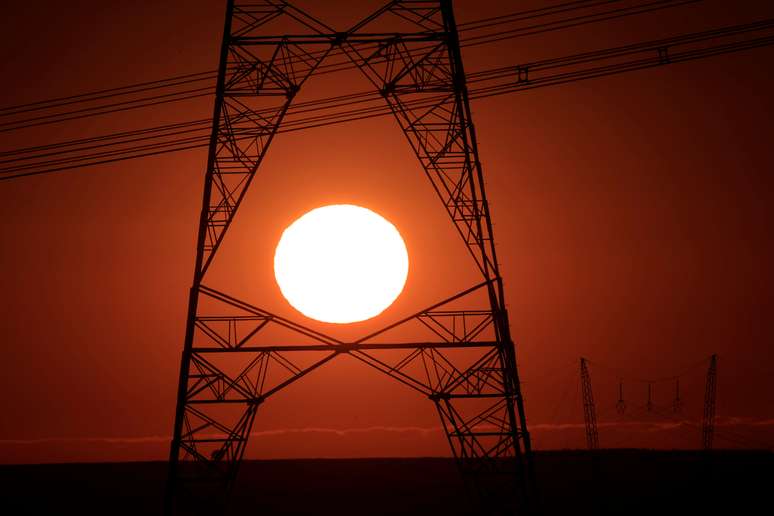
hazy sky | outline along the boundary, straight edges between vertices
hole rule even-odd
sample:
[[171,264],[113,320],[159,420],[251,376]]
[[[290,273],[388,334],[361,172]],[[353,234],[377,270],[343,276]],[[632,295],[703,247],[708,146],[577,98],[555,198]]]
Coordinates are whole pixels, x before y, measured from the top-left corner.
[[[772,217],[774,159],[771,149],[774,79],[768,68],[774,51],[770,48],[476,101],[472,104],[528,414],[537,448],[584,446],[577,374],[578,356],[588,356],[600,413],[602,446],[697,447],[700,430],[642,411],[649,379],[660,411],[671,410],[675,375],[680,374],[685,419],[700,420],[707,356],[719,353],[719,422],[742,443],[774,443],[774,395],[768,384],[774,373],[772,313],[774,291]],[[0,334],[0,462],[165,459],[171,431],[206,152],[192,151],[0,183]],[[271,256],[283,228],[307,209],[334,202],[366,205],[388,218],[404,234],[411,262],[406,290],[380,322],[389,322],[470,285],[459,267],[468,258],[394,120],[383,118],[278,136],[261,169],[212,275],[232,293],[283,314],[293,314],[272,280]],[[8,106],[216,68],[224,6],[221,1],[104,3],[94,0],[73,4],[49,1],[3,5],[0,20],[0,99]],[[248,457],[447,455],[449,451],[431,403],[391,380],[343,356],[261,407]],[[774,9],[769,2],[733,3],[710,0],[673,10],[464,50],[468,72],[773,17]],[[0,151],[98,134],[211,116],[211,97],[147,110],[1,134]],[[334,27],[345,27],[372,11],[380,2],[298,2]],[[484,18],[546,3],[457,1],[458,22]],[[366,83],[350,78],[308,83],[308,98],[363,90]],[[619,377],[623,379],[630,416],[621,422],[614,413]],[[718,437],[717,446],[738,445]]]

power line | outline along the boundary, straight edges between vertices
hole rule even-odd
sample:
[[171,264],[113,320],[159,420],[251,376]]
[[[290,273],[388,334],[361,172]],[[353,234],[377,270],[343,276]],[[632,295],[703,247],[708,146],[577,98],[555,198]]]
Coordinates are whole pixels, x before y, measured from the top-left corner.
[[[658,0],[652,2],[557,20],[539,24],[462,39],[463,47],[479,45],[589,24],[669,8],[696,3],[702,0]],[[215,91],[213,86],[146,97],[24,119],[0,124],[0,132],[5,132],[76,120],[90,116],[109,114],[116,112],[155,106],[166,103],[158,99],[174,102],[193,99],[208,95]],[[215,72],[199,72],[175,77],[94,92],[16,106],[0,109],[0,117],[16,115],[47,109],[52,109],[84,102],[91,102],[198,82],[215,79]],[[525,21],[575,10],[591,8],[620,2],[625,0],[588,0],[580,2],[571,2],[552,7],[495,17],[486,20],[499,20],[497,24]],[[316,75],[355,69],[357,65],[347,59],[341,62],[324,64],[318,67]],[[494,25],[494,22],[482,26],[479,21],[470,22],[470,27],[462,30],[476,30]],[[348,57],[344,50],[334,50],[329,53],[328,59],[339,56]],[[358,49],[376,49],[375,45],[366,45]],[[322,55],[323,51],[310,52],[311,56]],[[427,50],[431,46],[419,47],[415,51]],[[301,58],[288,60],[291,64]]]
[[[26,108],[45,109],[54,104],[68,105],[72,102],[96,100],[134,92],[139,89],[146,90],[155,89],[204,80],[214,80],[217,74],[217,69],[175,76],[170,78],[142,82],[108,89],[103,89],[85,93],[33,102],[0,108],[0,116],[6,116],[14,111]],[[624,0],[576,0],[542,8],[516,12],[458,24],[459,33],[519,21],[528,20],[544,16],[576,10],[594,7],[605,4],[618,3]],[[323,52],[311,52],[311,56],[319,56]],[[333,54],[344,55],[339,50]],[[375,45],[369,48],[376,48]]]
[[[22,148],[9,151],[0,152],[0,157],[17,155],[43,151],[60,148],[65,148],[102,141],[112,140],[127,137],[158,132],[164,132],[177,129],[185,128],[197,125],[206,125],[208,130],[212,123],[211,119],[202,119],[198,120],[169,124],[148,128],[107,134],[98,136],[43,145]],[[12,160],[0,161],[1,164]]]
[[[479,72],[470,75],[470,98],[475,99],[606,76],[623,72],[766,46],[774,44],[774,35],[765,36],[722,44],[715,41],[719,38],[745,36],[755,32],[774,29],[774,19],[759,22],[603,50]],[[390,108],[382,104],[381,96],[376,92],[363,92],[344,96],[313,100],[298,104],[295,110],[289,110],[287,122],[281,132],[290,132],[392,114]],[[115,156],[98,153],[59,160],[53,168],[46,163],[12,165],[20,161],[33,161],[56,156],[55,152],[31,154],[33,148],[3,154],[13,158],[3,161],[13,166],[0,168],[0,180],[116,161]],[[122,149],[119,154],[126,159],[146,156],[150,148],[156,153],[171,152],[206,145],[207,137],[202,135],[201,145],[188,137],[177,146],[162,140],[156,148],[144,144],[136,149],[138,156],[131,155],[131,149]],[[200,120],[180,124],[179,131],[161,132],[160,139],[190,134],[197,125],[203,128],[205,121]],[[418,109],[434,105],[443,100],[443,96],[429,96],[406,103],[408,109]],[[116,141],[105,145],[121,145],[131,142],[131,138],[146,141],[146,134],[139,132],[139,136],[128,134],[129,139],[116,135],[106,135],[101,138]],[[65,142],[68,148],[61,153],[78,153],[78,141]],[[378,100],[379,106],[366,104]],[[51,151],[57,147],[49,146],[46,150]],[[99,144],[89,148],[99,150]],[[27,156],[18,157],[22,151]],[[353,107],[364,103],[365,107]],[[151,128],[150,134],[159,128]]]
[[[538,24],[502,32],[498,34],[493,34],[465,40],[465,47],[496,42],[521,37],[529,36],[587,25],[593,23],[613,20],[633,15],[649,13],[668,8],[678,7],[699,2],[703,0],[657,0],[645,4],[615,9],[600,13],[594,13],[562,20]],[[600,2],[601,4],[610,2]]]
[[118,102],[109,105],[89,107],[58,114],[29,118],[22,121],[22,125],[16,122],[0,123],[0,133],[42,126],[57,123],[72,121],[99,115],[112,114],[124,111],[157,106],[173,102],[177,102],[209,96],[213,93],[212,88],[200,88],[198,89],[153,96],[140,99]]
[[147,91],[167,87],[171,85],[185,84],[198,81],[215,79],[215,72],[197,72],[170,78],[144,82],[114,88],[99,90],[91,92],[56,98],[0,108],[0,116],[7,116],[15,113],[26,108],[30,111],[51,108],[51,104],[62,105],[68,105],[74,103],[95,100],[133,93],[137,91]]
[[626,380],[643,384],[653,385],[659,383],[670,382],[680,378],[691,372],[697,371],[708,363],[709,357],[705,357],[701,359],[682,366],[678,368],[678,372],[673,374],[654,378],[633,377],[629,375],[623,375],[620,371],[606,365],[595,360],[588,360],[589,363],[601,368],[605,370],[612,375],[621,380]]

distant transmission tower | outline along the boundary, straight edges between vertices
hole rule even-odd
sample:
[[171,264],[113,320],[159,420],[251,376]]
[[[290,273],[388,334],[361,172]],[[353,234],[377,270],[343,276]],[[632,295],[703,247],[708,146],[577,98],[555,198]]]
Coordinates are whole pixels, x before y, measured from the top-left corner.
[[616,410],[618,414],[623,415],[626,410],[626,405],[625,401],[623,397],[623,380],[619,380],[619,395],[618,399],[616,403]]
[[[201,214],[179,381],[166,498],[167,514],[215,512],[222,508],[233,485],[254,422],[268,398],[338,356],[348,354],[426,396],[435,405],[458,466],[466,482],[481,496],[481,512],[513,513],[532,486],[531,448],[503,291],[458,38],[451,1],[392,1],[345,32],[339,32],[282,0],[228,0]],[[257,172],[297,93],[328,57],[336,56],[336,65],[357,66],[389,106],[480,273],[482,281],[453,296],[355,341],[341,341],[212,287],[207,281],[208,271]],[[389,340],[392,328],[410,326],[432,330],[423,342]],[[273,337],[272,328],[311,343],[299,344]],[[283,36],[272,31],[272,24],[282,23]]]
[[654,407],[654,405],[652,399],[652,382],[648,382],[647,387],[647,397],[646,408],[647,412],[652,412]]
[[710,359],[706,380],[705,392],[704,411],[702,429],[702,445],[703,449],[708,450],[712,449],[714,433],[716,403],[717,375],[717,355],[713,354]]
[[587,445],[590,450],[596,450],[599,446],[598,432],[595,405],[592,390],[591,380],[586,359],[582,357],[580,359],[580,373],[582,389],[584,416],[585,427],[586,433]]
[[681,412],[683,404],[680,394],[680,378],[676,378],[675,391],[675,397],[673,401],[673,412],[677,413]]

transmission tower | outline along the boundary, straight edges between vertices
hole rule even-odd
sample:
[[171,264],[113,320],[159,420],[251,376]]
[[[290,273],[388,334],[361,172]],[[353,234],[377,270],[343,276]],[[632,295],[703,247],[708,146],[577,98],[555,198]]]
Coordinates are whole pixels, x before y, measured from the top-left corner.
[[[527,498],[533,484],[531,449],[492,229],[451,0],[421,1],[392,1],[343,33],[335,30],[283,0],[228,0],[196,253],[181,364],[166,499],[167,514],[210,512],[222,508],[234,483],[254,421],[269,397],[339,356],[347,354],[404,384],[433,401],[462,476],[481,501],[479,512],[513,513]],[[340,340],[205,284],[207,273],[287,111],[300,89],[328,57],[336,55],[358,67],[390,108],[481,275],[481,282],[410,316],[354,341]],[[430,330],[431,336],[421,342],[390,340],[391,330],[409,325]],[[313,343],[289,344],[287,339],[271,340],[271,328]],[[283,22],[284,36],[272,31],[272,24]]]
[[626,405],[625,401],[623,397],[623,380],[619,381],[618,399],[616,403],[616,410],[619,415],[623,415],[626,410]]
[[586,432],[587,445],[590,450],[598,450],[599,444],[595,405],[593,397],[591,381],[586,358],[580,357],[580,371],[582,390],[585,428]]
[[646,408],[647,412],[652,412],[654,407],[654,405],[652,399],[652,382],[648,382],[647,385],[647,397]]
[[710,362],[707,372],[705,391],[704,411],[702,429],[702,445],[703,449],[708,450],[712,449],[714,433],[714,424],[716,404],[717,374],[717,357],[714,353],[710,358]]
[[675,397],[673,401],[673,412],[677,413],[681,412],[683,404],[680,394],[680,380],[678,376],[675,385]]

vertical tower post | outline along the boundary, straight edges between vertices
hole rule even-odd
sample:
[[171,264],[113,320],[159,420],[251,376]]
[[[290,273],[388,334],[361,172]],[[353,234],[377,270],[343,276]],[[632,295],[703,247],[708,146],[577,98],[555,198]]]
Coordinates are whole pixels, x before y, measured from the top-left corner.
[[599,446],[598,433],[595,406],[590,375],[587,364],[587,360],[581,356],[580,361],[580,373],[582,389],[583,405],[585,427],[587,444],[589,450],[596,450]]
[[713,444],[716,403],[717,375],[717,355],[713,354],[710,358],[706,379],[704,405],[704,411],[702,429],[702,448],[706,450],[712,449]]

